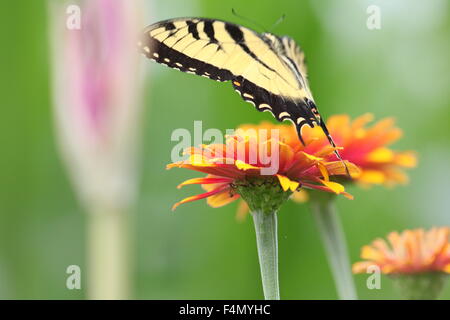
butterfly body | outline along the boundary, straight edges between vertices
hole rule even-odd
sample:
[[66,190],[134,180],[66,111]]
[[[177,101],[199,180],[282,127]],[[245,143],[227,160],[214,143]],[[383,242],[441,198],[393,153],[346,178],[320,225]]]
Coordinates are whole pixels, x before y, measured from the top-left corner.
[[318,125],[322,127],[330,142],[334,146],[334,142],[329,134],[314,102],[307,79],[307,71],[304,59],[304,53],[291,37],[285,36],[281,37],[270,33],[258,33],[250,29],[231,23],[219,20],[200,18],[179,18],[159,22],[145,28],[139,46],[145,56],[159,63],[184,72],[191,73],[221,82],[230,81],[235,89],[244,100],[252,104],[260,111],[270,111],[278,121],[290,120],[296,126],[300,141],[304,143],[301,132],[305,125],[312,127]]

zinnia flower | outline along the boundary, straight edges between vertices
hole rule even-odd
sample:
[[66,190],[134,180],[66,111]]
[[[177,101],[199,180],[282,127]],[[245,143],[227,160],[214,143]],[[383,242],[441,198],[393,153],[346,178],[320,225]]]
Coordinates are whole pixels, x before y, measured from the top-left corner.
[[[386,147],[402,137],[402,131],[394,125],[394,120],[390,118],[383,119],[368,127],[367,124],[373,120],[372,114],[365,114],[351,121],[349,115],[339,115],[331,116],[327,122],[327,127],[337,146],[342,147],[339,151],[341,157],[358,166],[361,170],[360,174],[352,177],[356,182],[365,185],[381,184],[388,185],[393,185],[397,183],[405,183],[409,180],[402,170],[404,168],[413,168],[416,164],[416,157],[414,153],[410,151],[398,152]],[[329,149],[330,147],[327,139],[319,127],[312,128],[306,127],[303,131],[304,138],[307,145],[304,151],[311,154],[323,152]],[[337,160],[333,153],[329,153],[325,160],[331,161]]]
[[[186,149],[185,153],[189,155],[189,159],[169,164],[166,168],[180,167],[206,173],[207,177],[190,179],[182,183],[178,187],[194,184],[201,184],[207,192],[187,198],[174,205],[174,209],[180,204],[205,198],[210,206],[219,207],[234,201],[242,196],[238,190],[241,185],[260,185],[265,184],[272,185],[290,193],[300,188],[308,188],[338,194],[351,198],[342,185],[338,183],[330,181],[329,175],[346,175],[345,165],[340,161],[332,160],[325,160],[334,152],[333,148],[322,149],[310,154],[298,141],[295,131],[288,125],[276,125],[264,122],[257,126],[245,125],[238,128],[235,134],[226,137],[226,144],[219,144],[203,145]],[[346,162],[347,167],[353,174],[357,174],[358,170],[352,163]],[[278,164],[276,170],[270,174],[264,174],[263,170],[268,170],[274,163]],[[268,155],[265,160],[263,154]]]
[[429,272],[441,272],[450,273],[450,242],[449,238],[450,230],[449,226],[448,227],[434,228],[426,232],[422,229],[410,230],[406,230],[401,233],[393,232],[387,236],[388,243],[382,239],[377,239],[373,241],[371,245],[367,245],[362,248],[361,254],[361,258],[367,261],[355,263],[353,269],[353,273],[362,273],[366,272],[367,268],[372,265],[377,265],[384,274],[411,274]]
[[403,231],[402,233],[392,232],[387,237],[389,243],[381,239],[377,239],[370,245],[362,247],[361,257],[367,261],[358,262],[353,265],[353,273],[360,273],[369,272],[369,267],[375,266],[379,268],[382,273],[388,274],[401,294],[408,299],[436,299],[441,292],[450,271],[450,227],[440,227],[425,231],[421,229]]

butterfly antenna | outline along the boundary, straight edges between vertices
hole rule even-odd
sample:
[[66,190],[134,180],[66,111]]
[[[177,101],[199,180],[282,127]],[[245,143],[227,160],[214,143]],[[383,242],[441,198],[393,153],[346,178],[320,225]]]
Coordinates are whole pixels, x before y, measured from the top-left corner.
[[286,16],[284,13],[279,19],[278,17],[278,20],[274,23],[272,27],[271,27],[269,32],[272,32],[273,28],[274,30],[275,28],[276,27],[282,22],[285,20]]
[[[324,121],[321,118],[320,120],[320,126],[327,137],[329,142],[334,149],[335,147],[336,149],[336,145],[329,132],[326,126]],[[342,159],[338,151],[335,149],[334,152],[334,153],[344,166],[346,171],[347,176],[351,179],[352,179],[348,168],[345,161]]]
[[268,32],[266,28],[259,23],[253,20],[243,16],[237,13],[235,9],[233,7],[232,10],[232,14],[239,18],[252,24],[256,26],[265,32]]

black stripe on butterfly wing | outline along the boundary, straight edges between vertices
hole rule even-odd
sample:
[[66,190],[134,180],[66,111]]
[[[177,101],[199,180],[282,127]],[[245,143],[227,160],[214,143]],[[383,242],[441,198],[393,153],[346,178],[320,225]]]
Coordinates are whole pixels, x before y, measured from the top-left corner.
[[200,38],[197,28],[197,26],[198,22],[194,22],[190,20],[187,20],[186,23],[188,26],[188,32],[197,40],[201,39]]
[[[213,21],[209,20],[204,20],[204,26],[203,30],[209,39],[210,42],[216,44],[218,44],[219,43],[217,39],[215,37],[215,31],[213,25]],[[220,46],[219,47],[220,49]]]
[[[244,35],[240,27],[236,25],[228,23],[225,23],[225,29],[233,40],[241,47],[241,49],[249,55],[256,61],[262,65],[266,68],[273,72],[277,72],[275,70],[270,67],[265,63],[258,58],[254,52],[250,50],[250,49],[245,43]],[[261,41],[263,41],[262,38]]]
[[166,31],[168,31],[176,29],[176,26],[171,22],[167,22],[169,23],[166,23],[164,27]]
[[206,75],[210,78],[222,82],[232,80],[234,76],[231,72],[225,69],[219,68],[213,65],[197,59],[188,56],[181,52],[170,47],[146,33],[141,40],[140,46],[142,49],[142,53],[148,58],[156,62],[187,73],[194,73],[198,75]]

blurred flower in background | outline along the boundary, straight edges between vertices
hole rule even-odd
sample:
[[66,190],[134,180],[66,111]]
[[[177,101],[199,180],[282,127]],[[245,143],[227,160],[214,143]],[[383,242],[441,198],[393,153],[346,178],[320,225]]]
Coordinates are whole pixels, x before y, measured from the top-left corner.
[[[372,114],[365,114],[352,121],[348,115],[335,115],[328,118],[327,126],[336,144],[340,148],[339,152],[342,158],[356,165],[360,169],[360,173],[352,175],[352,182],[356,182],[360,186],[368,187],[374,185],[378,185],[393,186],[397,184],[406,184],[408,181],[408,177],[403,171],[403,169],[416,167],[417,163],[417,157],[414,151],[395,151],[387,147],[399,139],[402,135],[402,130],[396,127],[393,118],[387,118],[379,121],[370,127],[366,125],[373,120]],[[327,152],[330,148],[328,140],[322,131],[320,127],[310,128],[305,126],[303,133],[306,144],[305,152],[314,153]],[[308,202],[309,196],[306,190],[300,190],[294,193],[292,199],[297,202]],[[328,161],[337,160],[335,153],[330,153],[327,158]]]
[[422,229],[410,230],[406,230],[401,233],[395,232],[390,233],[387,237],[388,241],[381,239],[374,240],[371,245],[364,246],[361,251],[361,257],[367,261],[355,263],[352,270],[356,273],[365,272],[368,266],[375,265],[379,266],[382,272],[386,274],[399,273],[409,274],[413,273],[430,272],[436,271],[450,273],[450,228],[445,227],[433,228],[427,232]]
[[428,231],[422,229],[406,230],[401,233],[395,232],[390,233],[387,237],[387,241],[380,239],[374,240],[371,245],[364,246],[361,251],[361,257],[364,261],[353,264],[353,273],[364,273],[372,266],[377,266],[383,274],[391,275],[404,296],[411,299],[427,299],[436,298],[444,285],[444,281],[450,273],[450,227],[441,227],[439,228],[433,228]]
[[[364,185],[370,185],[381,184],[390,186],[399,183],[407,183],[408,177],[403,173],[402,169],[415,167],[417,162],[415,153],[411,151],[395,151],[387,147],[402,136],[402,131],[394,125],[394,120],[390,118],[383,119],[368,128],[367,124],[373,120],[372,114],[366,114],[357,118],[352,121],[348,115],[335,115],[328,118],[327,126],[337,146],[341,147],[340,153],[341,157],[357,165],[361,170],[361,174],[351,177],[358,183]],[[304,131],[305,138],[310,142],[306,148],[306,152],[320,152],[329,148],[329,143],[322,131],[319,127],[313,128],[306,127]],[[336,160],[335,154],[330,154],[327,160]]]
[[[330,117],[326,124],[330,133],[339,149],[341,157],[357,166],[361,170],[356,174],[352,174],[352,180],[342,176],[340,182],[355,182],[360,186],[381,185],[392,186],[399,183],[406,183],[408,178],[401,169],[415,167],[417,162],[415,154],[411,151],[398,152],[387,147],[401,137],[402,131],[394,125],[394,120],[390,118],[383,119],[368,128],[367,124],[373,120],[373,115],[365,114],[351,121],[349,115],[335,115]],[[356,293],[351,274],[344,232],[337,213],[333,199],[301,190],[294,193],[293,200],[299,203],[309,201],[321,236],[334,277],[339,296],[344,299],[356,299]],[[305,152],[312,153],[328,153],[324,158],[328,161],[337,160],[336,155],[328,152],[331,148],[327,138],[320,127],[311,128],[307,127],[303,131],[303,137],[306,143]]]
[[81,12],[80,28],[68,28],[66,20],[71,18],[66,11],[69,6],[67,2],[50,1],[51,17],[51,33],[54,107],[57,135],[61,153],[80,201],[89,213],[89,258],[88,293],[91,298],[125,298],[129,296],[130,285],[128,277],[129,260],[127,246],[130,209],[136,194],[136,162],[142,85],[138,70],[139,56],[136,51],[136,36],[141,27],[142,2],[138,1],[114,0],[91,0],[77,2]]

